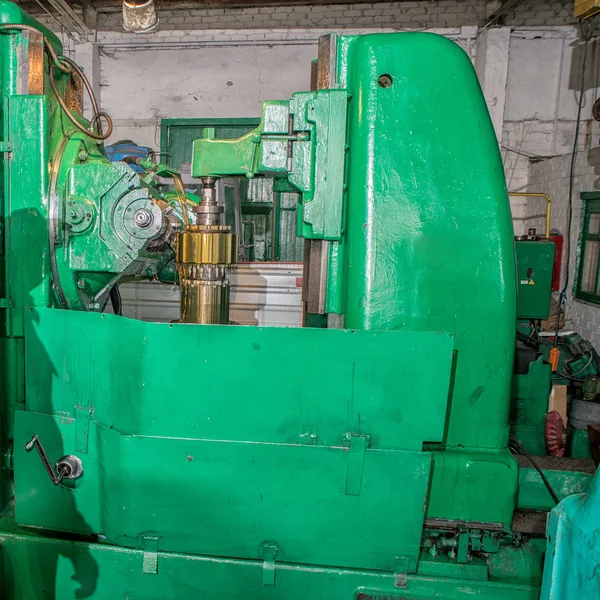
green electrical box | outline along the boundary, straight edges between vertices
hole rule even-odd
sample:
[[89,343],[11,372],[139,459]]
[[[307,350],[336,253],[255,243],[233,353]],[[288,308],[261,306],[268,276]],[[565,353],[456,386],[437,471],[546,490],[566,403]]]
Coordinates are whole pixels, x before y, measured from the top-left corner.
[[545,319],[549,316],[553,268],[555,252],[555,244],[551,240],[544,239],[540,240],[522,240],[516,241],[517,275],[518,298],[517,303],[517,318],[522,319]]

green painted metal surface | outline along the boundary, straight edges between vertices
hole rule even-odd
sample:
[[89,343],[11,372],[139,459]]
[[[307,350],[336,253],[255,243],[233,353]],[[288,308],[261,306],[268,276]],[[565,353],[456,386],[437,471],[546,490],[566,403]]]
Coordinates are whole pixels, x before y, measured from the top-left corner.
[[[273,329],[145,323],[96,313],[109,283],[124,274],[153,274],[170,255],[158,231],[144,237],[129,229],[127,211],[169,205],[149,180],[105,161],[102,146],[69,130],[52,94],[31,97],[18,94],[20,33],[0,34],[3,141],[12,145],[14,156],[2,161],[7,256],[3,282],[9,337],[2,337],[4,395],[1,416],[4,465],[15,469],[4,481],[4,506],[13,477],[16,526],[8,517],[0,521],[0,575],[7,600],[90,598],[311,598],[327,600],[458,600],[466,595],[493,600],[539,598],[539,547],[509,534],[520,473],[506,446],[516,304],[514,252],[510,216],[496,140],[472,66],[464,53],[447,39],[420,33],[338,38],[332,61],[332,89],[294,94],[291,100],[265,103],[260,127],[236,141],[217,140],[211,130],[195,143],[192,170],[195,175],[275,175],[300,192],[299,230],[305,238],[330,241],[326,307],[344,317],[346,329]],[[25,448],[36,435],[53,463],[67,453],[82,460],[84,476],[54,485],[37,454]],[[425,557],[423,539],[438,530],[426,518],[449,527],[448,553]],[[47,224],[58,223],[55,274]],[[57,280],[63,281],[69,310],[57,310]],[[16,179],[35,172],[26,190]],[[544,498],[529,501],[537,509]]]
[[205,118],[161,119],[161,161],[180,171],[183,163],[189,163],[192,155],[193,141],[203,136],[203,129],[210,128],[215,129],[215,138],[220,139],[236,139],[257,127],[260,122],[259,118],[250,117],[246,118],[223,118],[213,119]]
[[[58,104],[50,85],[50,72],[47,55],[41,63],[28,58],[34,50],[29,32],[19,30],[19,24],[37,27],[59,55],[63,51],[58,39],[11,3],[2,1],[0,5],[0,23],[16,25],[0,31],[0,128],[3,151],[0,156],[0,222],[3,256],[0,283],[5,326],[0,342],[3,387],[0,405],[0,449],[3,465],[10,465],[13,433],[14,412],[25,408],[24,335],[24,317],[33,307],[66,306],[76,309],[101,310],[105,305],[111,285],[123,275],[141,274],[149,277],[173,256],[172,250],[165,243],[151,244],[166,231],[166,220],[160,205],[160,194],[124,165],[111,165],[106,159],[102,145],[75,129]],[[0,471],[0,507],[6,506],[11,496],[11,476],[6,468]],[[142,208],[153,215],[153,224],[146,228],[135,227],[133,213]],[[65,94],[69,77],[57,69],[51,69],[59,94]],[[44,94],[28,94],[30,75],[43,86]]]
[[[538,472],[532,467],[530,468],[520,468],[519,473],[519,484],[517,500],[518,509],[535,510],[551,510],[556,505]],[[592,484],[593,474],[579,471],[551,470],[544,469],[543,471],[550,484],[560,500],[565,498],[572,494],[580,494],[588,492]]]
[[[20,600],[40,600],[48,596],[49,589],[58,599],[87,598],[94,600],[179,600],[183,598],[217,598],[221,600],[237,600],[241,596],[259,600],[282,598],[289,600],[304,600],[309,593],[311,600],[456,600],[472,597],[485,600],[539,600],[539,588],[526,581],[503,582],[493,579],[489,581],[461,579],[458,568],[446,576],[408,575],[404,587],[397,587],[398,578],[393,573],[280,564],[275,561],[274,578],[264,577],[271,567],[264,560],[225,560],[213,557],[147,552],[98,544],[32,536],[29,532],[16,528],[6,517],[0,521],[0,555],[3,581],[10,597]],[[149,569],[144,573],[144,565],[156,564],[156,569]],[[498,574],[505,575],[503,569],[497,568]]]
[[567,449],[570,456],[578,458],[586,458],[591,459],[592,455],[591,451],[590,442],[587,430],[577,429],[568,425],[567,430]]
[[[341,240],[343,222],[344,170],[346,133],[347,93],[341,90],[326,91],[294,94],[290,102],[276,101],[264,103],[261,123],[257,129],[236,140],[217,140],[212,137],[212,132],[207,130],[207,137],[194,141],[192,172],[194,177],[211,176],[244,175],[251,178],[258,174],[286,175],[290,184],[300,193],[300,205],[298,235],[308,239]],[[293,141],[293,151],[290,158],[288,146]]]
[[537,360],[530,363],[527,374],[517,374],[513,375],[511,398],[511,432],[530,454],[542,456],[547,454],[545,442],[545,421],[548,410],[551,387],[551,367],[541,355]]
[[[366,36],[340,42],[349,46],[340,60],[340,82],[358,102],[349,102],[349,138],[347,242],[345,253],[345,326],[356,328],[453,331],[456,335],[457,360],[446,446],[499,449],[506,446],[509,386],[514,342],[515,304],[515,270],[511,220],[498,145],[472,65],[460,47],[439,36],[417,33],[394,37]],[[384,89],[378,85],[379,74],[390,74],[394,84]],[[447,89],[455,90],[449,102]],[[487,347],[483,338],[495,340]]]
[[[20,524],[81,533],[100,533],[116,544],[139,547],[148,531],[159,536],[160,550],[258,559],[266,542],[277,544],[279,561],[393,571],[396,560],[403,558],[412,572],[416,571],[432,455],[422,451],[423,442],[442,439],[452,362],[453,338],[449,334],[237,327],[201,327],[147,323],[91,313],[43,309],[33,314],[27,334],[27,411],[17,414],[14,451],[16,520]],[[85,476],[73,488],[53,486],[36,455],[25,451],[25,444],[37,433],[52,460],[73,453],[83,461]],[[168,376],[156,366],[163,362],[165,347],[173,364],[187,364],[192,355],[196,363],[195,378]],[[245,382],[257,376],[264,384],[250,394]],[[156,486],[157,473],[169,474],[167,486]],[[428,406],[429,418],[423,420],[417,397]],[[268,357],[278,354],[278,370],[272,371]],[[237,367],[232,370],[229,353],[236,347]],[[424,381],[433,366],[439,377]],[[82,447],[80,428],[89,428]],[[177,397],[166,411],[165,398]]]
[[548,543],[541,595],[541,600],[566,600],[572,598],[591,600],[598,597],[600,586],[599,554],[600,550],[600,475],[596,474],[590,489],[586,494],[572,495],[562,501],[550,514],[547,533]]
[[540,240],[534,241],[520,240],[515,242],[518,269],[517,276],[518,287],[517,317],[521,319],[545,319],[549,316],[555,246],[551,240]]
[[596,304],[600,304],[600,261],[597,257],[597,247],[600,242],[600,229],[598,222],[600,211],[600,194],[596,192],[581,192],[581,198],[583,203],[577,249],[577,270],[575,290],[575,296],[579,299]]
[[[508,412],[515,335],[516,297],[514,252],[512,225],[501,160],[487,108],[470,61],[458,46],[439,36],[419,33],[394,36],[380,35],[338,38],[336,54],[336,89],[294,95],[290,102],[265,102],[261,127],[239,140],[223,141],[204,139],[195,141],[192,173],[198,175],[279,173],[302,191],[302,213],[299,230],[305,238],[330,240],[326,309],[343,315],[345,327],[371,330],[454,331],[457,354],[447,426],[441,445],[432,449],[457,451],[434,459],[429,515],[478,520],[484,514],[508,526],[517,483],[516,465],[507,450]],[[327,182],[334,186],[344,168],[342,192],[318,195],[315,166],[324,160],[316,158],[324,139],[340,167],[328,169]],[[482,492],[480,483],[487,468],[498,478],[495,497]],[[347,93],[348,109],[326,110],[333,98],[340,98]],[[347,121],[345,145],[338,144],[337,134],[342,120]],[[388,76],[392,85],[380,86],[381,75]],[[316,126],[308,128],[307,109]],[[292,165],[285,163],[291,143]],[[446,89],[458,90],[448,101]],[[283,137],[292,117],[288,139]],[[465,486],[455,490],[457,478]],[[480,476],[464,477],[480,471]]]

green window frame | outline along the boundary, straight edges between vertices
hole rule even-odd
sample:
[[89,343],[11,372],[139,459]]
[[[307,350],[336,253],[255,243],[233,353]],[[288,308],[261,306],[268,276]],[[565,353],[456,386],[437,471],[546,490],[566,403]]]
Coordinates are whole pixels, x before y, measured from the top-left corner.
[[575,296],[577,299],[596,304],[600,304],[600,193],[594,192],[585,192],[580,195],[583,201],[580,233]]

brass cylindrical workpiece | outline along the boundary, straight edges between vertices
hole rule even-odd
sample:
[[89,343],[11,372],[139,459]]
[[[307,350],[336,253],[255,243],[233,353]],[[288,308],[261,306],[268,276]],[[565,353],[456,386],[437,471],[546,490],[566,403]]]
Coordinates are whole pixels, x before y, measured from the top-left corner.
[[227,278],[228,271],[236,261],[237,249],[237,235],[232,233],[229,226],[215,225],[194,225],[177,235],[177,263],[181,294],[181,322],[186,323],[215,324],[229,324],[229,282]]

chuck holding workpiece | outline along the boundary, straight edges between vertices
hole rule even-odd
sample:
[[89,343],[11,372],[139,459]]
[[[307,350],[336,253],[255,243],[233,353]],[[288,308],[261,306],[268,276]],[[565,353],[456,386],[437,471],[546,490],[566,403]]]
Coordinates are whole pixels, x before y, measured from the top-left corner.
[[236,260],[237,250],[237,235],[231,232],[231,227],[220,224],[223,207],[216,202],[216,178],[205,176],[202,180],[203,187],[200,202],[192,209],[196,216],[196,223],[187,227],[177,235],[176,259],[181,291],[181,322],[186,323],[217,324],[229,324],[229,281],[227,277],[228,272]]

